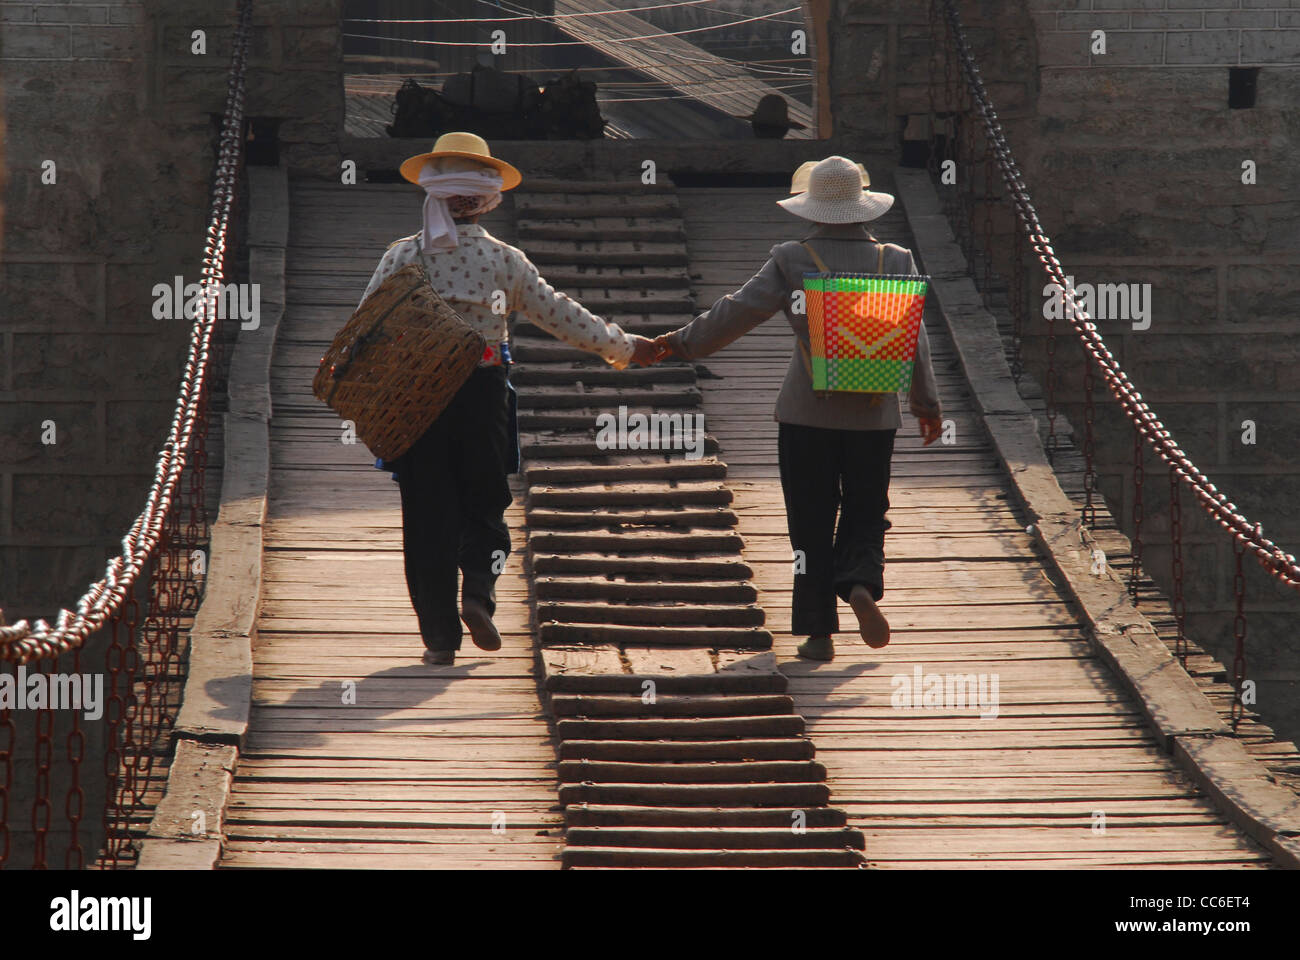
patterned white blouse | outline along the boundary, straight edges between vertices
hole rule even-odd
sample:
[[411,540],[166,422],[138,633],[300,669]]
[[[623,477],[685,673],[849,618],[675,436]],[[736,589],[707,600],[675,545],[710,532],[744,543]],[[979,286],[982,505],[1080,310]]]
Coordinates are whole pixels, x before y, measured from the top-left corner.
[[[507,318],[513,310],[568,344],[599,355],[619,370],[628,366],[634,351],[634,340],[616,324],[597,317],[567,295],[554,289],[521,250],[495,238],[481,224],[457,223],[458,246],[453,249],[425,254],[431,286],[493,345],[507,338]],[[391,274],[420,256],[419,233],[392,243],[371,278],[361,302]]]

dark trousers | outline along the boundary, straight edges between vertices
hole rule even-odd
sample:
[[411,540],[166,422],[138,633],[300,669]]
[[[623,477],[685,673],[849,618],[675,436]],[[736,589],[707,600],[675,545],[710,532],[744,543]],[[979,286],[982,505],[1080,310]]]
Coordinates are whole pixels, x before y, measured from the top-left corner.
[[791,546],[796,553],[792,608],[792,634],[805,636],[828,635],[839,630],[836,596],[847,601],[854,584],[865,584],[876,601],[883,597],[884,533],[892,525],[886,518],[892,452],[896,429],[856,431],[828,429],[781,423],[778,436],[779,464]]
[[441,415],[403,456],[390,463],[401,489],[405,576],[425,646],[432,650],[459,650],[462,634],[457,593],[458,569],[462,576],[462,595],[480,598],[492,613],[495,609],[495,581],[512,546],[503,514],[513,499],[506,479],[517,449],[509,424],[510,416],[506,367],[477,368]]

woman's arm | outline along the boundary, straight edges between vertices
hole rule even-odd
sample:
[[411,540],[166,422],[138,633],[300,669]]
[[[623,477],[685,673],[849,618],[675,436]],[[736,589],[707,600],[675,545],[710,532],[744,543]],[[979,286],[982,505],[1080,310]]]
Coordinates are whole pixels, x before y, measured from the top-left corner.
[[[939,420],[943,414],[938,392],[936,379],[932,365],[930,347],[924,324],[922,324],[918,337],[913,374],[909,390],[908,399],[910,412],[919,419]],[[915,276],[919,274],[914,258],[909,251],[910,268],[909,272]]]
[[616,324],[597,317],[572,298],[554,289],[540,274],[537,268],[525,257],[521,257],[512,294],[511,308],[525,314],[529,320],[569,345],[600,355],[617,369],[625,369],[632,360],[647,365],[653,358],[652,341],[625,332]]
[[773,255],[757,273],[738,290],[717,300],[709,310],[678,330],[659,338],[660,342],[675,355],[683,359],[693,359],[714,353],[768,319],[788,303],[791,287]]

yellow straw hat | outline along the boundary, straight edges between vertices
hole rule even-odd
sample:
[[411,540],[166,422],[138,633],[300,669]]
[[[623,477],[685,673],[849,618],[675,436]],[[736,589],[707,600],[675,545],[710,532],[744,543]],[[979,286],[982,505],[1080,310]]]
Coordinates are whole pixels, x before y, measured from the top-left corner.
[[505,161],[492,157],[487,143],[481,136],[467,132],[448,132],[439,137],[430,152],[410,157],[400,165],[401,177],[413,183],[418,183],[420,173],[426,161],[440,157],[458,157],[474,160],[499,172],[503,181],[501,189],[505,191],[516,187],[523,179],[518,169]]

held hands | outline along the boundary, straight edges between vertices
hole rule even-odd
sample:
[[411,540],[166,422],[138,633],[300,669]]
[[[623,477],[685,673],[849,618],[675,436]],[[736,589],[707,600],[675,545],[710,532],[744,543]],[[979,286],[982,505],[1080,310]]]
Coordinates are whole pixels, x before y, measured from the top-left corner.
[[685,358],[669,339],[670,335],[664,334],[652,340],[638,335],[632,335],[634,346],[634,351],[631,362],[643,367],[648,367],[669,357]]
[[667,358],[671,357],[683,360],[688,359],[681,351],[676,344],[671,338],[672,334],[662,334],[653,341],[656,348],[656,362],[661,361]]
[[940,436],[942,432],[942,421],[937,418],[918,417],[920,435],[923,439],[923,446],[928,446],[937,440]]
[[632,335],[634,346],[634,351],[631,362],[643,367],[651,366],[659,359],[657,346],[657,342],[638,335]]

